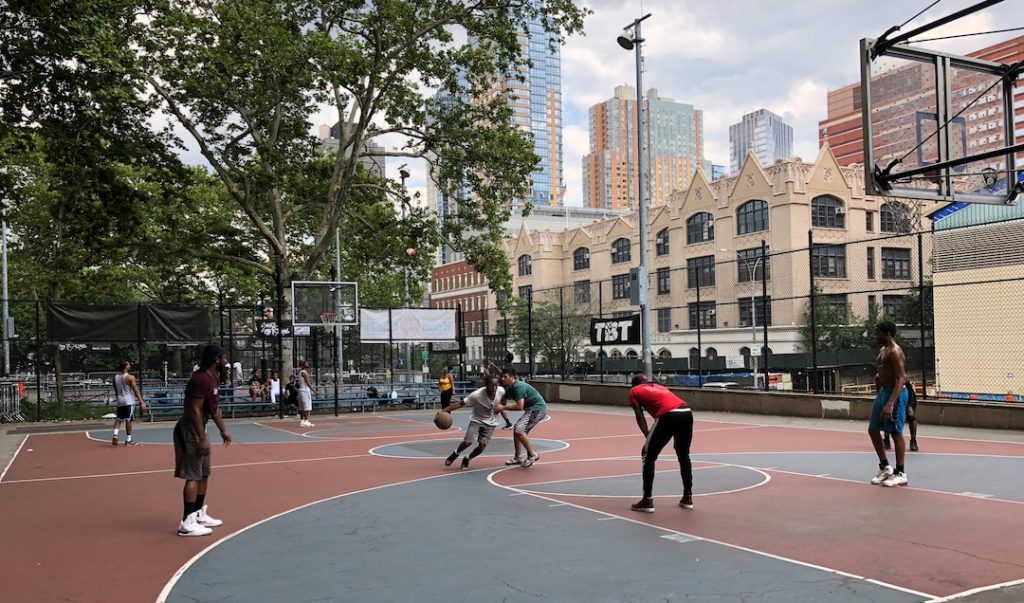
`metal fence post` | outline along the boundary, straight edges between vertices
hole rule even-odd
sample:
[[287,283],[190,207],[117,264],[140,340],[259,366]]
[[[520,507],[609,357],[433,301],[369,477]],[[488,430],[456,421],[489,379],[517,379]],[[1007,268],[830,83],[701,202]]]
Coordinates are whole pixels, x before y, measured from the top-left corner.
[[[769,334],[768,313],[770,309],[770,302],[768,301],[767,278],[768,273],[767,244],[763,238],[761,241],[762,297],[762,316],[763,338],[764,342],[762,352],[762,365],[764,373],[764,390],[769,391],[769,371],[768,367],[769,359]],[[755,387],[756,385],[756,374],[755,376]]]
[[533,328],[532,319],[533,301],[532,297],[533,291],[531,286],[527,293],[527,306],[528,328],[528,351],[529,375],[532,379],[534,375],[534,360],[533,337]]
[[561,373],[562,379],[566,379],[566,363],[568,352],[566,348],[565,331],[564,304],[563,287],[559,286],[559,309],[560,331],[561,366]]
[[926,317],[925,306],[925,296],[923,252],[923,233],[919,232],[917,237],[919,282],[918,286],[919,308],[919,320],[920,352],[922,383],[922,398],[927,398],[927,389],[926,385],[928,376],[927,367],[928,363],[926,353],[927,348],[925,318]]
[[[701,290],[699,274],[696,280],[696,305],[697,331],[697,346],[698,352],[697,359],[698,381],[698,387],[702,387],[703,359],[702,349],[701,300]],[[687,311],[687,320],[689,320],[689,314]],[[686,275],[689,277],[689,270]]]
[[816,386],[818,365],[817,356],[816,302],[815,287],[813,253],[812,254],[813,242],[813,231],[808,229],[808,247],[807,245],[808,257],[810,296],[810,328],[812,363],[812,371],[808,381],[808,388],[810,392],[815,393],[818,391]]
[[[599,350],[598,357],[600,377],[600,383],[604,383],[604,360],[605,356],[603,342],[603,337],[602,341],[599,345]],[[603,290],[602,281],[597,281],[598,291],[598,317],[603,319]]]
[[42,388],[41,383],[42,357],[41,328],[41,302],[37,299],[35,303],[35,363],[37,392],[36,421],[41,421]]

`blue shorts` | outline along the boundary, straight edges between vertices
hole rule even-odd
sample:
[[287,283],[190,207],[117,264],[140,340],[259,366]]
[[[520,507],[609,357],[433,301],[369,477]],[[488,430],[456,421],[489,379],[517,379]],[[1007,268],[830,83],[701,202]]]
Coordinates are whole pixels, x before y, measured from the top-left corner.
[[908,392],[906,388],[902,388],[890,419],[883,421],[881,417],[882,410],[888,401],[892,391],[891,388],[883,388],[876,394],[868,427],[869,431],[882,431],[886,433],[902,435],[905,422],[908,397]]

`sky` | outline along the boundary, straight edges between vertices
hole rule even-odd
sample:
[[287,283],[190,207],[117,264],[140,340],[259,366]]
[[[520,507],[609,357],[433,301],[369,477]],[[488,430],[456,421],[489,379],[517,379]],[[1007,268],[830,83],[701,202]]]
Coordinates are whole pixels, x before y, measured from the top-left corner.
[[[585,21],[585,34],[570,37],[562,48],[563,154],[567,206],[582,205],[582,158],[588,151],[588,108],[611,97],[617,85],[635,86],[635,53],[620,49],[615,39],[635,18],[650,12],[653,17],[643,22],[644,89],[656,88],[659,94],[703,110],[705,160],[728,167],[729,151],[728,128],[745,114],[763,107],[781,116],[794,130],[794,155],[811,162],[818,153],[817,125],[827,114],[827,91],[859,81],[858,47],[860,38],[876,38],[892,26],[903,24],[934,0],[889,0],[885,2],[858,0],[586,0],[579,3],[594,11]],[[1008,0],[922,36],[933,37],[1024,26],[1024,0]],[[1020,31],[928,43],[921,46],[962,54],[1020,35]],[[974,4],[978,0],[943,0],[903,28],[903,32]],[[398,179],[398,166],[408,162],[412,176],[408,181],[410,193],[425,193],[426,167],[422,162],[387,159],[388,176]],[[311,117],[311,131],[338,119],[329,109]],[[183,157],[191,163],[204,163],[190,144]],[[388,148],[401,146],[401,140],[394,137],[378,141]]]

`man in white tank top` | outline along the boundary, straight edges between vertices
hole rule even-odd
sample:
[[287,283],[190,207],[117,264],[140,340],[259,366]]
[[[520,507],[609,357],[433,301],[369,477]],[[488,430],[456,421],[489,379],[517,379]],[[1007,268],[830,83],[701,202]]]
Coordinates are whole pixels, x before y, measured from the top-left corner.
[[117,408],[112,441],[112,445],[118,446],[120,425],[124,420],[126,431],[126,446],[134,446],[136,442],[132,441],[132,429],[136,404],[141,412],[145,412],[145,405],[135,377],[130,374],[131,365],[129,361],[123,361],[120,366],[120,372],[115,375],[113,382]]
[[312,395],[317,393],[311,381],[307,370],[308,364],[305,359],[300,359],[298,363],[300,369],[299,376],[297,383],[299,407],[299,411],[301,418],[300,427],[312,427],[315,425],[308,420],[312,409]]

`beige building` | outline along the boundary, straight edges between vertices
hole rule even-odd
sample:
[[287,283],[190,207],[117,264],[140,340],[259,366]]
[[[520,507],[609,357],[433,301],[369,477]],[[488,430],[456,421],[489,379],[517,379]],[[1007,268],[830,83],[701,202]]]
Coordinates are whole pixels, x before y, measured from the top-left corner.
[[[826,144],[813,164],[790,158],[765,167],[750,153],[737,175],[710,183],[699,170],[690,189],[671,196],[667,205],[650,210],[649,253],[652,354],[659,357],[739,357],[759,354],[764,320],[768,322],[770,353],[802,352],[800,330],[806,319],[812,264],[816,283],[830,305],[842,305],[863,318],[872,303],[891,316],[920,280],[920,269],[930,270],[929,262],[918,262],[918,237],[898,235],[919,228],[919,214],[911,205],[864,195],[863,170],[858,166],[840,167]],[[638,231],[635,213],[560,232],[530,230],[525,226],[507,244],[516,291],[523,295],[531,287],[536,301],[542,289],[569,287],[578,312],[591,308],[596,315],[599,300],[605,316],[639,311],[629,300],[629,269],[639,266]],[[768,262],[767,292],[770,299],[768,317],[761,316],[761,271]],[[604,349],[611,357],[639,355],[639,347]],[[762,239],[769,249],[769,261],[761,262]],[[807,250],[810,230],[815,244],[811,259]],[[697,321],[701,323],[701,346],[697,341]],[[924,258],[930,257],[930,242],[925,242]],[[892,235],[879,241],[858,241]],[[701,304],[696,303],[699,283]]]

